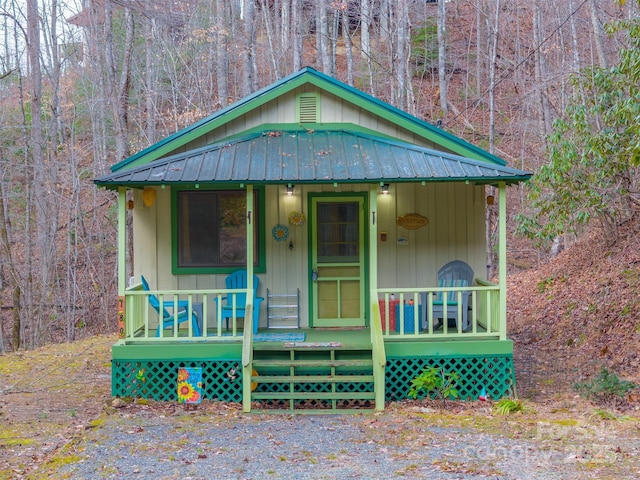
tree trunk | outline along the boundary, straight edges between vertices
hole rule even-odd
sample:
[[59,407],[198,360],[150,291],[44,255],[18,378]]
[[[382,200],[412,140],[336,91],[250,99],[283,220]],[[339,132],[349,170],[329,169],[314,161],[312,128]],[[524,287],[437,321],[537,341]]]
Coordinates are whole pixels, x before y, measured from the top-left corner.
[[[113,33],[113,6],[111,2],[105,2],[104,7],[105,25],[105,56],[108,86],[110,93],[114,123],[116,150],[115,154],[116,160],[120,161],[128,156],[129,151],[128,140],[128,109],[131,61],[134,37],[134,21],[132,11],[128,8],[124,8],[125,36],[121,62],[119,66],[114,46]],[[120,75],[118,80],[118,70]]]
[[440,101],[443,117],[446,118],[447,114],[447,85],[446,62],[446,12],[445,1],[438,2],[437,27],[438,53],[438,71],[440,95]]
[[371,20],[371,5],[370,0],[360,0],[361,16],[361,56],[366,59],[369,84],[371,94],[375,96],[376,92],[373,74],[373,69],[370,34]]
[[[493,0],[495,8],[491,10],[492,16],[487,18],[489,22],[493,18],[492,22],[488,24],[488,30],[490,33],[489,69],[489,145],[490,153],[495,153],[495,98],[496,76],[496,68],[499,33],[500,5],[500,0]],[[496,214],[495,209],[492,205],[487,205],[486,210],[487,254],[488,277],[493,278],[495,271],[495,242],[497,240],[493,234]],[[489,196],[496,197],[495,187],[491,186],[489,189]]]
[[396,83],[395,106],[401,109],[407,110],[407,68],[409,52],[409,45],[410,41],[408,28],[409,22],[409,18],[407,0],[398,0],[396,16],[396,23],[397,35],[395,57],[395,77]]
[[255,31],[254,22],[254,0],[243,0],[243,26],[244,36],[243,43],[244,47],[243,54],[243,69],[242,96],[249,96],[255,89],[255,85],[256,79],[254,69],[254,44]]
[[345,43],[345,50],[347,62],[347,82],[350,86],[354,86],[354,65],[353,58],[352,43],[349,28],[349,20],[348,11],[343,11],[342,16],[342,25],[343,35]]
[[[538,116],[541,130],[541,138],[545,138],[551,131],[551,118],[549,102],[546,93],[546,59],[538,47],[534,55],[534,72],[539,102]],[[533,16],[533,36],[535,45],[540,45],[544,36],[542,30],[542,21],[543,13],[537,0],[534,4]]]
[[589,11],[591,19],[593,31],[593,35],[599,66],[604,69],[607,68],[607,61],[605,53],[603,41],[604,37],[602,26],[597,13],[597,4],[596,0],[588,0],[589,6]]
[[303,31],[301,23],[302,23],[303,15],[301,1],[303,0],[292,0],[291,7],[291,17],[293,37],[292,41],[293,59],[293,70],[297,71],[302,68],[303,60]]
[[316,45],[318,58],[318,62],[321,66],[322,71],[328,74],[331,69],[331,57],[329,51],[329,29],[326,0],[318,0],[316,6]]
[[228,15],[225,4],[226,0],[216,0],[216,27],[214,31],[214,39],[216,46],[216,71],[217,93],[220,105],[223,107],[230,103],[228,82],[229,68],[228,46],[229,34],[227,21]]

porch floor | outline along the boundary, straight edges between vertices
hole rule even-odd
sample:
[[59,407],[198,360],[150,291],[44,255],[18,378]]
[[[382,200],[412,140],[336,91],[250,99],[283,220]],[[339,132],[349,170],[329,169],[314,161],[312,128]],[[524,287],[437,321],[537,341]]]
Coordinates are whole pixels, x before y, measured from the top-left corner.
[[[360,328],[279,328],[275,329],[261,328],[257,331],[259,335],[272,334],[276,336],[287,335],[304,334],[304,342],[315,343],[339,342],[345,347],[359,348],[365,346],[370,346],[370,332],[368,327]],[[412,341],[431,342],[479,340],[471,334],[465,338],[465,333],[460,336],[451,336],[458,333],[456,328],[449,327],[446,335],[441,327],[430,335],[424,335],[425,331],[421,331],[421,336],[415,336],[410,333],[402,335],[394,330],[384,337],[386,342],[392,342],[396,341],[403,342]],[[222,330],[223,337],[216,336],[216,328],[209,329],[206,337],[194,337],[192,341],[206,342],[243,343],[242,329],[238,328],[236,337],[229,332]],[[478,325],[476,333],[486,333],[486,329]],[[179,335],[180,339],[186,337],[186,330],[180,330]],[[136,337],[142,337],[144,332],[138,332]],[[265,343],[265,340],[253,344]]]

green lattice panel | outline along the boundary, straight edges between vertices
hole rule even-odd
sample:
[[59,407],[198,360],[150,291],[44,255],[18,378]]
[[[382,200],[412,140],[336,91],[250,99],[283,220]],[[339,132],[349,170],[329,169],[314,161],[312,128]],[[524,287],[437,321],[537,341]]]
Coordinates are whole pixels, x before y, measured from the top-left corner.
[[398,357],[388,358],[386,370],[386,377],[385,396],[387,401],[397,401],[406,399],[411,380],[421,373],[425,367],[431,366],[442,368],[448,372],[456,371],[460,377],[457,387],[461,400],[476,400],[484,387],[488,396],[495,400],[511,394],[515,389],[515,381],[513,363],[513,357],[509,355],[495,356],[428,357],[418,357],[406,358]]
[[114,361],[112,367],[112,395],[119,397],[142,398],[152,399],[158,401],[177,401],[177,372],[179,368],[190,367],[201,367],[203,372],[203,397],[207,399],[216,399],[221,401],[236,402],[242,401],[242,374],[239,362],[227,361],[148,361]]

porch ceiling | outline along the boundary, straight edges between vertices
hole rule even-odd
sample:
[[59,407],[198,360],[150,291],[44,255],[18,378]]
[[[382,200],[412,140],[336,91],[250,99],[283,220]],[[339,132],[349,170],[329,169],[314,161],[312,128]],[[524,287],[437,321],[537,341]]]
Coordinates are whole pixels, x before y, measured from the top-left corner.
[[408,143],[358,132],[339,130],[299,130],[267,130],[236,138],[154,161],[145,165],[108,174],[95,180],[96,185],[108,187],[173,184],[240,183],[264,184],[303,183],[359,183],[364,182],[467,181],[484,184],[503,182],[510,184],[530,179],[532,173],[421,147]]

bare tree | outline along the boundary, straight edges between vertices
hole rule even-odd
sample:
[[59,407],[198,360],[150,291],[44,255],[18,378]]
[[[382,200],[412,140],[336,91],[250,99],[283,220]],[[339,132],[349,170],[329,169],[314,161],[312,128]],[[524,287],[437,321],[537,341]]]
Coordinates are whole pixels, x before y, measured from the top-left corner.
[[447,113],[447,87],[446,56],[446,3],[445,1],[438,2],[437,27],[438,51],[438,72],[440,95],[440,102],[443,115],[446,119]]

